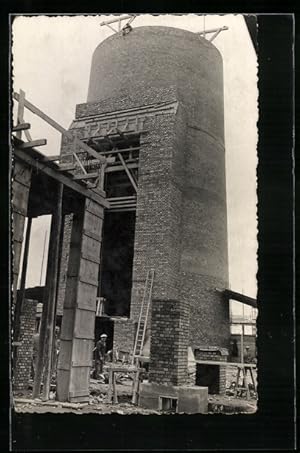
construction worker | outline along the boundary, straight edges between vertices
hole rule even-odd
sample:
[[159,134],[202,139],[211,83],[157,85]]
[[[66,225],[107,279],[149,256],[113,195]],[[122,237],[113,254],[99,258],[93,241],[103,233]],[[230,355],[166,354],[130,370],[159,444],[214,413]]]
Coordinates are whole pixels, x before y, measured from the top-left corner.
[[95,361],[95,365],[96,370],[95,377],[97,379],[99,379],[101,374],[103,373],[103,368],[105,361],[107,344],[106,346],[107,336],[104,332],[103,334],[100,335],[100,339],[97,341],[95,351],[95,356],[96,354]]
[[246,351],[244,357],[244,363],[250,363],[251,361],[251,355],[249,350],[249,346],[246,346],[245,350],[246,348]]

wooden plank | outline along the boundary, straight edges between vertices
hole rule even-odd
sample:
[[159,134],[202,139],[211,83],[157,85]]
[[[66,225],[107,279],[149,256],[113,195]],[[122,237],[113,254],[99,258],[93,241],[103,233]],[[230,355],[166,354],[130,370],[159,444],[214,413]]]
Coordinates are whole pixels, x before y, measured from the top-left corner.
[[127,200],[136,201],[137,199],[136,195],[131,196],[115,197],[107,198],[107,201],[111,202],[114,201],[120,201]]
[[[17,125],[12,128],[12,131],[15,132],[26,130],[30,129],[31,126],[30,123],[21,123]],[[18,136],[16,137],[20,138],[22,137]]]
[[76,166],[73,164],[60,164],[59,167],[59,171],[72,171],[76,169]]
[[31,167],[18,160],[14,160],[13,171],[13,182],[17,181],[24,185],[25,186],[30,187],[31,181]]
[[14,148],[14,155],[34,168],[44,173],[62,183],[73,190],[103,206],[108,206],[108,202],[101,196],[72,180],[72,177],[67,176],[48,166],[45,166],[45,162],[39,161],[33,158],[20,149]]
[[[124,169],[123,165],[116,165],[114,166],[107,166],[105,169],[105,173],[110,173],[115,172],[124,171]],[[126,163],[129,170],[130,169],[134,169],[139,168],[139,164],[137,163]]]
[[117,208],[112,207],[111,208],[107,208],[108,211],[113,212],[132,212],[136,211],[136,207],[131,207],[121,208],[115,207]]
[[23,241],[23,236],[25,220],[25,216],[15,212],[14,210],[13,212],[13,241],[15,242],[22,243]]
[[88,173],[75,175],[73,176],[73,180],[81,180],[95,178],[99,176],[99,173],[97,172],[93,172],[95,173]]
[[29,188],[18,181],[15,180],[13,183],[12,192],[12,202],[13,210],[17,211],[18,213],[24,215],[25,217],[27,213],[28,203]]
[[[31,103],[25,99],[24,102],[24,106],[33,113],[37,115],[57,130],[67,137],[73,140],[75,136],[70,132],[65,129],[54,120],[47,115]],[[97,152],[81,141],[75,137],[74,142],[88,153],[96,158],[105,164],[105,158],[99,156]],[[21,97],[15,92],[13,96],[17,101]]]
[[[22,123],[23,122],[24,112],[24,108],[25,92],[22,90],[20,90],[18,107],[17,114],[17,121],[18,123]],[[21,129],[20,131],[17,132],[16,136],[20,139],[21,139],[22,133]]]
[[122,155],[119,153],[118,152],[118,156],[122,164],[129,179],[136,192],[138,191],[136,183],[125,162]]
[[[49,161],[50,162],[56,161],[60,161],[65,155],[66,154],[59,154],[61,155],[45,156],[45,160]],[[67,154],[71,156],[74,153],[69,153]]]
[[42,146],[47,144],[47,140],[45,139],[37,139],[39,140],[28,141],[30,142],[25,142],[19,145],[20,148],[23,149],[33,148],[38,146]]
[[18,274],[20,261],[22,250],[22,243],[20,242],[14,241],[13,246],[13,272],[17,274]]
[[[53,262],[52,258],[53,252],[53,248],[49,246],[48,258],[47,263],[47,268],[45,288],[43,300],[43,307],[41,319],[39,338],[39,342],[38,351],[36,362],[36,370],[34,378],[33,393],[33,398],[38,398],[40,394],[44,368],[44,351],[46,347],[47,325],[47,316],[48,310],[49,294],[50,284],[52,276],[52,269],[51,269]],[[49,245],[54,243],[57,240],[55,236],[55,228],[54,222],[52,217],[51,225],[49,241]]]
[[81,169],[84,174],[87,174],[87,172],[81,162],[79,158],[76,154],[77,153],[73,152],[73,158],[74,156],[77,163]]

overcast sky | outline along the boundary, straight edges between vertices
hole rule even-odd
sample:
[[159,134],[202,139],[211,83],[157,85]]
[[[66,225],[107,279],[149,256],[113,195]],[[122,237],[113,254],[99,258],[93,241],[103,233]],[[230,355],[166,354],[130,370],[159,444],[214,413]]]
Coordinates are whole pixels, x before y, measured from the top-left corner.
[[[239,15],[211,15],[205,17],[205,29],[209,29],[225,25],[229,27],[229,31],[223,31],[213,42],[223,55],[224,75],[225,130],[226,162],[230,285],[232,289],[256,298],[257,247],[256,234],[256,192],[257,100],[257,67],[256,56],[243,17]],[[86,102],[92,54],[98,44],[113,33],[109,28],[98,26],[103,20],[107,20],[113,16],[68,16],[50,17],[41,16],[29,17],[20,16],[13,22],[13,90],[18,91],[21,87],[25,92],[28,99],[67,129],[75,116],[75,104]],[[195,32],[203,30],[204,24],[203,16],[190,15],[140,15],[133,21],[132,26],[157,25],[177,27]],[[48,222],[42,218],[34,222],[30,252],[27,285],[32,286],[39,284],[40,280],[43,242]],[[25,120],[31,123],[31,134],[34,139],[47,138],[47,145],[39,149],[47,155],[59,154],[60,136],[35,116],[26,111]]]

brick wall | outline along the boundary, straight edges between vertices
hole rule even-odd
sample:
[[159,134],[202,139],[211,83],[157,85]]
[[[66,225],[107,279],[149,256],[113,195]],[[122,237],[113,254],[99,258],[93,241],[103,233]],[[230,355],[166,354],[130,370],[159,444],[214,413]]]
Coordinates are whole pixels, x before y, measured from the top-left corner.
[[131,317],[137,320],[147,273],[151,268],[155,270],[155,277],[153,289],[153,298],[163,300],[178,299],[180,283],[179,278],[181,247],[182,198],[181,186],[183,166],[182,166],[184,143],[184,130],[181,126],[181,116],[179,111],[177,115],[161,115],[146,122],[146,127],[149,131],[146,135],[141,137],[139,184],[137,199],[136,224],[133,269],[133,282],[131,308]]
[[135,329],[135,325],[131,319],[114,319],[114,327],[113,346],[114,354],[116,350],[130,354],[132,353],[133,349]]
[[151,333],[149,381],[161,384],[182,385],[187,382],[188,350],[189,311],[188,305],[181,301],[175,300],[158,300],[154,299],[152,306]]
[[58,289],[57,306],[57,315],[63,315],[63,310],[65,295],[67,278],[67,271],[69,258],[70,246],[71,234],[73,214],[65,216],[64,222],[64,231],[62,248],[60,268],[59,283]]
[[36,320],[36,308],[37,302],[29,299],[24,299],[22,312],[20,319],[20,345],[17,350],[17,357],[14,369],[14,387],[16,390],[27,389],[28,387],[30,377],[33,351],[33,336],[35,332]]

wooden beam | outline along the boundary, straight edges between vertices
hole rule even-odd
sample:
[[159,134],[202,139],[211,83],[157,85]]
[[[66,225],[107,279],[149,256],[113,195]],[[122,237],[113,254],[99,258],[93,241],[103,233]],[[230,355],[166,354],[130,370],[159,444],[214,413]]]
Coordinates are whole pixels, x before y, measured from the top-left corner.
[[[17,125],[12,128],[12,131],[15,132],[26,130],[30,129],[31,126],[30,123],[21,123]],[[20,138],[19,136],[18,138]]]
[[254,307],[252,308],[257,308],[257,300],[253,298],[237,292],[233,291],[229,289],[221,290],[217,289],[218,292],[222,292],[227,299],[231,299],[242,303]]
[[45,362],[44,360],[46,347],[47,329],[48,304],[49,300],[49,292],[51,284],[52,272],[53,258],[52,260],[54,250],[53,246],[57,240],[55,236],[55,222],[53,216],[52,216],[50,233],[48,251],[47,270],[46,277],[46,281],[44,290],[43,305],[40,327],[39,337],[38,352],[36,360],[36,367],[34,379],[33,392],[33,398],[39,398],[43,376]]
[[[19,101],[18,106],[17,117],[17,121],[18,123],[22,123],[23,122],[24,110],[24,104],[25,94],[23,90],[20,90]],[[16,133],[17,138],[21,139],[22,135],[22,131],[21,130]]]
[[[45,156],[45,160],[49,161],[50,162],[57,161],[61,160],[62,157],[64,157],[64,155],[55,155],[51,156]],[[72,156],[73,153],[68,153],[69,156]]]
[[[106,173],[116,172],[120,171],[124,171],[124,169],[123,165],[116,165],[114,166],[107,166],[105,170]],[[135,169],[139,167],[139,164],[137,163],[126,163],[128,168],[131,169]]]
[[47,288],[47,294],[48,298],[47,305],[47,318],[46,339],[46,343],[44,352],[45,368],[43,384],[43,399],[44,401],[49,399],[51,375],[53,347],[53,337],[55,328],[56,314],[56,303],[58,280],[58,276],[60,248],[60,243],[62,224],[62,211],[63,189],[63,184],[59,182],[57,197],[57,203],[55,212],[53,214],[53,237],[56,240],[51,242],[51,248],[53,248],[51,255],[52,264],[51,267],[51,273],[49,276],[49,288]]
[[137,192],[137,185],[135,181],[126,164],[124,160],[122,155],[119,153],[118,152],[118,156],[122,164],[129,179],[136,192]]
[[47,140],[45,139],[40,139],[36,140],[22,143],[22,144],[18,146],[22,149],[24,149],[31,148],[39,146],[43,146],[47,144]]
[[[105,163],[105,157],[98,155],[98,153],[76,137],[71,133],[73,132],[68,131],[64,128],[58,123],[43,112],[34,105],[25,99],[24,102],[24,106],[33,113],[40,117],[63,135],[71,139],[86,152],[99,160],[103,163]],[[19,93],[14,93],[13,96],[18,102],[20,98]]]
[[[24,123],[24,115],[25,97],[25,93],[24,91],[20,89],[19,101],[17,117],[17,122],[20,123]],[[26,139],[29,141],[33,140],[32,139],[30,133],[25,129],[24,131]],[[21,139],[22,135],[22,130],[21,130],[16,134],[17,136],[17,138]]]
[[110,202],[115,201],[123,201],[125,200],[136,201],[136,197],[134,194],[133,196],[117,197],[106,198],[108,199],[106,200]]
[[233,366],[241,368],[249,367],[250,368],[255,368],[258,366],[255,364],[251,363],[247,363],[229,362],[216,361],[204,360],[200,360],[196,359],[195,362],[199,364],[208,365],[216,365],[229,367],[227,366]]
[[59,171],[72,171],[76,169],[76,166],[73,164],[60,164],[59,167]]
[[75,157],[75,159],[80,168],[84,174],[87,174],[87,172],[82,164],[80,160],[76,154],[77,153],[73,152],[73,157]]
[[86,179],[95,178],[99,176],[99,173],[95,172],[93,173],[89,173],[74,175],[73,178],[75,180],[82,180]]
[[22,310],[25,293],[26,280],[28,261],[28,257],[30,240],[32,221],[32,217],[28,217],[24,247],[23,259],[21,276],[20,287],[16,301],[15,311],[14,316],[14,339],[17,343],[20,339],[19,337],[20,335],[20,318]]
[[108,202],[103,198],[94,192],[83,186],[78,184],[77,182],[73,181],[72,176],[68,176],[61,173],[56,169],[49,166],[45,165],[45,160],[40,161],[32,157],[20,149],[16,148],[15,147],[14,152],[15,156],[29,165],[38,170],[46,174],[56,180],[62,183],[66,186],[79,193],[85,197],[93,200],[99,204],[108,207]]

